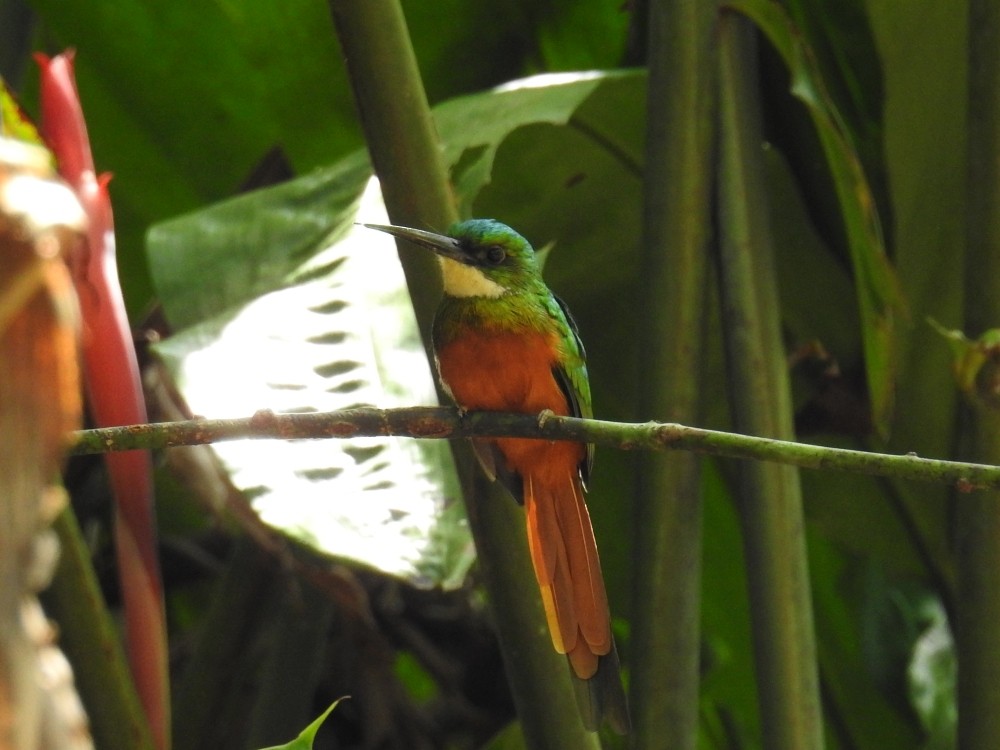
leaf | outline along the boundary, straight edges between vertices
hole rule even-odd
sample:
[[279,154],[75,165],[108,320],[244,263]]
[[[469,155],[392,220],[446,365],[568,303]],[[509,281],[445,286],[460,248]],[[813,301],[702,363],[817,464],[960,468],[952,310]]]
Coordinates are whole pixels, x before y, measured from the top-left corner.
[[159,0],[124,0],[114,6],[42,0],[34,7],[49,45],[76,47],[79,53],[77,71],[97,163],[116,176],[111,188],[115,202],[121,268],[132,309],[146,308],[151,291],[140,251],[143,234],[150,223],[231,195],[264,154],[280,144],[294,166],[304,172],[336,153],[345,153],[360,145],[353,107],[325,3],[293,0],[279,7],[270,4],[222,5],[200,8]]
[[345,697],[336,701],[332,704],[314,721],[308,726],[292,741],[284,745],[265,748],[262,750],[311,750],[317,733],[329,715]]
[[[804,36],[812,52],[826,90],[836,105],[863,166],[878,206],[887,246],[892,247],[893,225],[892,204],[886,178],[884,128],[885,94],[883,84],[883,68],[873,36],[866,0],[844,0],[832,6],[822,0],[788,0],[784,5],[800,33]],[[808,111],[799,106],[768,114],[768,119],[779,118],[785,122],[776,128],[775,136],[779,143],[785,140],[777,131],[785,131],[787,120],[794,120],[795,141],[808,141],[808,149],[804,152],[788,145],[806,159],[797,162],[796,174],[809,191],[812,211],[823,214],[817,221],[837,234],[839,242],[844,240],[843,232],[836,229],[842,223],[836,195],[828,195],[832,186],[828,169],[818,163],[813,169],[807,163],[817,144]],[[798,132],[806,127],[813,133]]]
[[152,226],[147,238],[147,253],[153,278],[167,318],[175,329],[185,328],[289,284],[309,266],[312,258],[329,243],[346,234],[353,221],[355,208],[371,172],[364,154],[358,152],[333,166],[315,171],[301,178],[217,204],[206,210]]
[[772,0],[732,0],[727,6],[746,15],[766,34],[789,68],[792,80],[791,92],[805,104],[812,118],[834,181],[846,230],[855,282],[855,291],[861,319],[867,377],[875,428],[881,437],[887,437],[894,404],[894,387],[898,366],[898,326],[905,310],[899,283],[886,255],[882,230],[874,197],[850,134],[826,88],[812,52],[782,6]]
[[852,294],[850,274],[821,239],[812,224],[801,194],[782,154],[775,149],[767,149],[765,161],[768,192],[770,196],[771,227],[781,303],[782,324],[788,329],[793,347],[809,341],[819,341],[843,369],[861,364],[860,326],[856,307],[844,303]]
[[[471,204],[484,186],[490,182],[497,150],[507,137],[519,127],[538,124],[567,125],[589,97],[600,89],[605,94],[620,84],[627,87],[645,79],[636,72],[608,73],[592,72],[541,75],[512,82],[492,91],[459,98],[434,108],[434,117],[441,135],[445,160],[452,168],[452,180],[460,205],[460,215],[470,216]],[[541,174],[542,166],[531,164]]]
[[[888,451],[942,457],[961,455],[963,448],[955,441],[961,397],[951,371],[951,354],[932,327],[919,323],[929,315],[950,329],[962,327],[969,269],[962,255],[968,239],[966,224],[968,91],[966,73],[969,25],[966,16],[934,0],[867,2],[867,13],[875,36],[884,84],[884,131],[886,181],[891,187],[894,244],[892,256],[917,325],[901,328],[901,364],[897,381],[897,406]],[[915,549],[929,549],[939,571],[934,582],[947,603],[955,591],[954,566],[953,490],[945,486],[893,482],[888,489],[890,499],[900,497],[915,533]]]
[[[637,273],[642,187],[640,157],[613,146],[595,133],[598,128],[630,120],[624,110],[612,115],[610,102],[605,109],[585,120],[579,114],[564,125],[538,123],[524,126],[512,132],[497,151],[490,183],[476,196],[473,213],[482,216],[500,215],[539,247],[550,243],[554,246],[546,270],[546,280],[559,294],[595,296],[633,283]],[[630,88],[636,95],[632,102],[641,101],[638,95],[643,80],[635,77],[627,87],[624,80],[595,93],[587,102],[602,99],[615,88]],[[634,105],[631,110],[640,122],[644,112]],[[629,145],[634,150],[642,139],[637,137]],[[608,200],[609,185],[615,194],[615,200]]]

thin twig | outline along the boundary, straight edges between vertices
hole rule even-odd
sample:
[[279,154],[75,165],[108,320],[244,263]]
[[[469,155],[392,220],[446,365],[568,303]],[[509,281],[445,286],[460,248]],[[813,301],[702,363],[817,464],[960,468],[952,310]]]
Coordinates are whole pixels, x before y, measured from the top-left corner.
[[265,410],[241,419],[205,419],[78,431],[69,452],[76,454],[90,454],[139,449],[155,449],[245,439],[315,439],[390,436],[426,439],[443,439],[477,437],[511,437],[582,441],[623,450],[688,450],[709,455],[778,462],[811,469],[839,471],[952,484],[961,492],[1000,488],[1000,466],[922,458],[915,454],[895,455],[843,449],[722,432],[671,423],[624,423],[561,417],[550,414],[531,415],[482,412],[464,413],[448,407],[413,407],[387,410],[370,407],[338,411],[303,414],[278,414]]

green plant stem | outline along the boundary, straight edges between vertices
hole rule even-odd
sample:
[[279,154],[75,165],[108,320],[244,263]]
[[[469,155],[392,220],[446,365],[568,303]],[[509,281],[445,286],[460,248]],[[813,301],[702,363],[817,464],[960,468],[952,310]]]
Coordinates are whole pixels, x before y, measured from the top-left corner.
[[554,416],[477,412],[461,413],[453,407],[415,407],[385,410],[368,407],[326,413],[257,415],[241,419],[196,420],[87,430],[75,433],[72,454],[81,455],[142,448],[157,449],[241,439],[342,439],[373,436],[392,436],[423,439],[449,439],[475,437],[533,437],[538,439],[589,442],[621,450],[658,451],[673,450],[690,451],[710,455],[782,463],[815,470],[842,471],[916,481],[948,483],[963,493],[1000,488],[1000,466],[996,465],[922,458],[915,454],[897,455],[828,447],[691,427],[674,423],[625,423]]
[[[719,19],[719,99],[719,271],[727,360],[727,376],[734,421],[740,431],[787,438],[793,435],[790,389],[781,343],[774,264],[762,171],[761,130],[756,88],[756,46],[749,21],[726,11]],[[757,682],[765,747],[775,750],[814,750],[824,747],[801,489],[795,467],[749,461],[739,466],[738,507],[742,527],[748,579]]]
[[75,679],[86,708],[95,745],[103,750],[153,750],[153,738],[132,679],[119,636],[102,597],[89,554],[72,511],[65,508],[55,520],[53,527],[59,539],[61,552],[59,562],[52,584],[41,596],[47,612],[60,626],[60,644],[74,668]]
[[[372,160],[392,223],[443,231],[458,217],[417,64],[398,0],[330,0],[330,10],[347,62],[348,72]],[[452,444],[485,587],[489,596],[513,694],[528,745],[539,750],[597,747],[596,735],[583,730],[564,658],[554,653],[535,586],[525,535],[523,514],[496,484],[486,483],[466,443]],[[429,252],[402,251],[400,255],[417,318],[426,344],[434,311],[440,299],[440,281]]]
[[[649,85],[644,194],[641,322],[640,413],[690,423],[699,419],[703,360],[712,174],[714,43],[715,3],[709,0],[650,0],[648,20]],[[636,748],[695,748],[698,723],[702,507],[700,459],[691,453],[660,457],[646,456],[639,460],[634,520],[632,636],[629,645],[631,671],[630,696]]]
[[[992,0],[971,0],[969,7],[969,119],[967,195],[967,229],[965,333],[973,338],[1000,325],[1000,6]],[[989,491],[960,504],[956,511],[958,616],[957,628],[958,672],[958,746],[966,750],[979,750],[995,746],[1000,733],[1000,631],[996,623],[1000,622],[1000,493]],[[987,363],[969,394],[962,438],[969,455],[976,460],[1000,463],[1000,410],[996,407],[996,366]]]

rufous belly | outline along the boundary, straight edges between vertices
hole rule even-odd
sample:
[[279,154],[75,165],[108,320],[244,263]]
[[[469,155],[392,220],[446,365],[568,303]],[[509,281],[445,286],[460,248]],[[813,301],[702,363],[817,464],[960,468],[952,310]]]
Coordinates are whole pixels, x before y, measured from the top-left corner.
[[[557,415],[569,415],[569,404],[553,373],[553,368],[558,363],[555,336],[536,332],[524,333],[502,333],[470,331],[439,347],[436,351],[441,378],[451,392],[458,405],[467,410],[505,411],[536,414],[549,409]],[[530,472],[544,481],[549,473],[565,476],[567,468],[577,466],[584,457],[585,446],[576,443],[502,438],[495,441],[510,469],[524,475]]]

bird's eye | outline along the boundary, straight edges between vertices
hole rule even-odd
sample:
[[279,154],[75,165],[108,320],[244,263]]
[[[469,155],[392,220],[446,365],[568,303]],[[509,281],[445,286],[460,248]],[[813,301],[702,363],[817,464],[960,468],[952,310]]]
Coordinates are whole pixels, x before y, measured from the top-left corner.
[[503,262],[506,258],[506,254],[503,248],[496,245],[488,247],[485,252],[485,258],[491,265],[497,265]]

